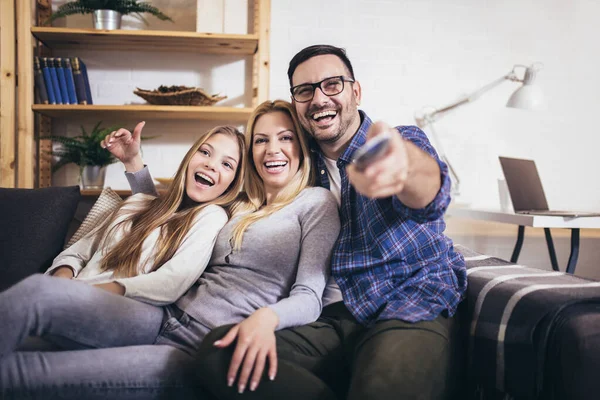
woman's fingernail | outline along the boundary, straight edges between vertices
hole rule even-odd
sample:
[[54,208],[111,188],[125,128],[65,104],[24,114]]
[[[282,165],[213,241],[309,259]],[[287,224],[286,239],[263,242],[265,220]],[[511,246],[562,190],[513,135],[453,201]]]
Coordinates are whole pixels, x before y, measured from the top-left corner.
[[212,344],[216,345],[220,345],[221,343],[221,341],[219,340],[217,341],[216,341]]
[[276,378],[274,377],[276,376],[272,375],[268,378],[272,381]]
[[243,393],[245,389],[245,385],[239,385],[238,392],[240,394],[242,394]]
[[232,378],[228,378],[228,387],[231,387],[233,384],[234,379]]
[[250,391],[254,391],[255,390],[257,386],[257,382],[252,382],[250,387]]

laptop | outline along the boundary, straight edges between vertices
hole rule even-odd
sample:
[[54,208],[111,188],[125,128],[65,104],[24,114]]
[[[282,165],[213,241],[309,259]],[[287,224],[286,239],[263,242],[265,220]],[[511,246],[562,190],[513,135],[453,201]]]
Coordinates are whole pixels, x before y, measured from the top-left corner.
[[600,216],[600,212],[585,212],[565,211],[549,210],[549,209],[537,168],[533,160],[520,159],[504,157],[499,157],[515,213],[520,214],[545,215],[571,217]]

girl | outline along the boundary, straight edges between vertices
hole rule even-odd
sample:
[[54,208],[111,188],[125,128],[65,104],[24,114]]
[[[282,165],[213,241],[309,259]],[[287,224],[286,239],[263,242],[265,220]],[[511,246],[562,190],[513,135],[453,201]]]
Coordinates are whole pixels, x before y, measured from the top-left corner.
[[[133,195],[97,229],[77,242],[57,256],[47,274],[80,280],[110,292],[159,306],[173,303],[196,281],[208,264],[217,234],[227,221],[228,217],[223,207],[230,205],[239,192],[242,184],[244,143],[242,134],[231,126],[220,126],[209,131],[194,143],[180,164],[173,183],[164,197],[155,197],[142,194]],[[135,129],[141,131],[142,122]]]
[[[155,339],[165,310],[158,306],[173,303],[197,280],[207,265],[218,233],[228,218],[222,206],[229,206],[239,193],[243,181],[245,144],[241,133],[231,126],[220,126],[209,131],[194,143],[180,164],[173,182],[165,196],[156,198],[141,194],[132,196],[102,225],[59,255],[49,270],[52,274],[94,283],[101,289],[128,297],[119,297],[70,280],[35,275],[24,280],[0,294],[0,319],[4,321],[3,338],[0,342],[0,358],[16,349],[26,337],[34,335],[56,339],[61,342],[65,338],[86,347],[101,347],[148,342]],[[148,318],[157,324],[149,329]],[[63,333],[63,329],[69,330],[73,335]]]

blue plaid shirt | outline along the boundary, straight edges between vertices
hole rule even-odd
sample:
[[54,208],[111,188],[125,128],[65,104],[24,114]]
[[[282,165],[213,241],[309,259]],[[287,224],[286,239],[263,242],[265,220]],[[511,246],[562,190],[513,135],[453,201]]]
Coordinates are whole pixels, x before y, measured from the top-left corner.
[[[434,157],[440,165],[442,183],[441,188],[435,199],[423,209],[412,209],[402,204],[396,196],[383,199],[370,199],[359,194],[349,183],[345,168],[351,162],[354,151],[365,143],[367,132],[372,122],[364,112],[360,111],[361,125],[349,146],[339,158],[337,164],[341,177],[341,232],[332,256],[332,273],[342,292],[345,305],[360,323],[368,326],[377,320],[398,319],[410,322],[435,319],[442,312],[453,315],[466,290],[467,281],[464,257],[454,250],[452,241],[443,234],[445,227],[443,215],[450,201],[450,182],[447,165],[440,160],[423,131],[414,126],[396,127],[405,140],[409,140]],[[321,186],[329,189],[330,185],[326,167],[322,154],[317,150],[316,164]]]

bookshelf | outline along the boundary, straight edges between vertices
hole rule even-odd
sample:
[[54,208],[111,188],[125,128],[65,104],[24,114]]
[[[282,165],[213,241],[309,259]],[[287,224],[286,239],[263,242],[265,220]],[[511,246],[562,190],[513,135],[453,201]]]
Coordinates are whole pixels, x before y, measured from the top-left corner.
[[[17,71],[19,80],[16,110],[17,116],[14,143],[19,144],[14,154],[0,153],[0,167],[13,164],[14,187],[42,187],[51,185],[49,160],[36,156],[51,145],[46,140],[34,141],[35,137],[50,135],[52,131],[52,119],[96,118],[101,119],[116,118],[174,120],[208,120],[244,123],[256,105],[268,98],[270,61],[269,56],[270,0],[248,0],[248,11],[251,18],[248,34],[222,34],[174,31],[132,30],[113,30],[77,29],[42,26],[40,22],[46,19],[51,9],[51,0],[35,0],[34,2],[18,1],[14,15],[18,40],[16,52],[19,56]],[[33,59],[36,44],[41,46],[47,57],[52,50],[82,48],[99,50],[171,52],[192,52],[206,54],[252,56],[252,103],[243,108],[216,106],[207,107],[189,106],[123,105],[54,105],[34,104]],[[11,181],[2,174],[1,178],[5,187],[10,187]],[[1,136],[3,143],[11,143],[11,138]],[[85,196],[97,195],[92,191],[84,191]],[[30,22],[38,20],[37,26]],[[2,122],[8,126],[10,121]]]

